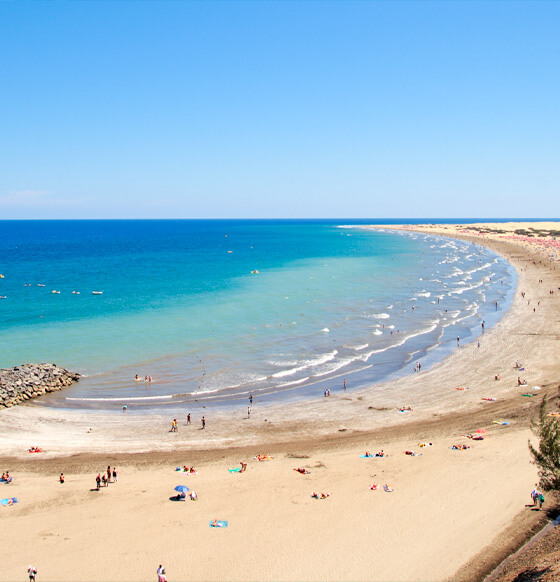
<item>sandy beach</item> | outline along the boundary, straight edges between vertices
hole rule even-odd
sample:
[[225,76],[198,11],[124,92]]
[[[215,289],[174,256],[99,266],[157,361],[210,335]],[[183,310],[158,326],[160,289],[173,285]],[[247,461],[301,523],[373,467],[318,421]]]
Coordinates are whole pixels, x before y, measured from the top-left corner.
[[[334,392],[331,397],[273,406],[255,402],[249,419],[244,406],[236,413],[201,408],[190,411],[194,422],[187,427],[185,415],[178,419],[178,432],[169,432],[172,419],[167,415],[101,414],[53,409],[38,402],[0,411],[1,467],[13,476],[12,484],[0,484],[0,498],[17,497],[18,504],[0,509],[5,537],[1,580],[25,580],[30,563],[38,569],[37,580],[155,580],[157,565],[164,564],[169,580],[474,580],[503,557],[543,515],[525,507],[538,473],[529,456],[530,422],[544,393],[550,396],[551,406],[558,407],[558,333],[555,326],[560,317],[560,250],[554,238],[560,223],[503,223],[498,224],[415,226],[413,230],[457,238],[488,247],[514,264],[519,279],[512,307],[497,325],[470,344],[460,346],[433,368],[398,379],[398,389],[381,384],[371,389]],[[118,481],[96,491],[95,476],[109,466],[118,468]],[[171,501],[175,485],[186,485],[198,494],[198,501]],[[177,473],[176,466],[195,466],[197,475]],[[228,521],[228,528],[209,528],[213,518]],[[384,450],[384,458],[361,458],[367,449],[373,453]],[[248,463],[245,473],[229,473],[243,461]],[[32,444],[45,449],[40,455],[25,452]],[[331,494],[325,499],[312,499],[313,491]],[[485,440],[468,439],[479,428]],[[253,459],[258,453],[273,457],[265,462]],[[466,450],[452,450],[452,445],[467,445]],[[304,475],[292,470],[299,467],[311,472]],[[201,415],[206,416],[206,429],[201,430]],[[67,479],[63,485],[57,479],[62,471]],[[411,406],[412,412],[397,412],[403,406]],[[518,360],[526,370],[513,367]],[[519,377],[528,385],[517,386]],[[395,491],[383,491],[385,483]]]

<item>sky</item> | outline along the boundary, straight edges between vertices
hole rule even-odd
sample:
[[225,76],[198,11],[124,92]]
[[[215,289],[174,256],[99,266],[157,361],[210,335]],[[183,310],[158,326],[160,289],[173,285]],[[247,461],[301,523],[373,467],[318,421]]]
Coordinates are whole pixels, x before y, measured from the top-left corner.
[[0,219],[101,218],[393,218],[560,217],[560,2],[542,2],[236,1],[0,2]]

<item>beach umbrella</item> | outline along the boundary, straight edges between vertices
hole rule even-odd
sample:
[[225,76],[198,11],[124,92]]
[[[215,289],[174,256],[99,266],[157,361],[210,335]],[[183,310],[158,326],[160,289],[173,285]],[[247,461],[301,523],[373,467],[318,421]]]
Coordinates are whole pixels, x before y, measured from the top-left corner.
[[183,485],[179,485],[174,488],[174,490],[179,492],[181,493],[185,493],[189,491],[189,487]]

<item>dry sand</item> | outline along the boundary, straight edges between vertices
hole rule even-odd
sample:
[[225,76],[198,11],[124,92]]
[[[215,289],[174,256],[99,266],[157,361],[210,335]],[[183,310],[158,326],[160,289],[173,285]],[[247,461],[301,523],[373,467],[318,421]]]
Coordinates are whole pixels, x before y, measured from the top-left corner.
[[[516,387],[518,375],[556,397],[559,381],[557,324],[560,314],[560,282],[554,250],[491,230],[520,229],[519,225],[414,227],[419,230],[470,240],[491,248],[515,264],[519,277],[514,304],[497,326],[483,335],[479,349],[476,342],[462,347],[431,369],[397,380],[403,397],[385,395],[384,385],[283,406],[263,406],[256,402],[251,418],[205,409],[188,428],[180,418],[178,433],[169,433],[170,419],[161,415],[102,415],[55,410],[33,403],[0,412],[1,466],[15,477],[13,483],[0,486],[1,497],[18,497],[18,504],[0,509],[4,534],[1,580],[25,579],[28,564],[38,567],[38,580],[155,580],[157,565],[165,564],[168,580],[419,580],[476,579],[476,556],[491,544],[485,555],[491,563],[505,546],[502,533],[529,530],[537,514],[524,508],[537,475],[528,453],[529,421],[539,399],[520,396],[527,389]],[[119,482],[95,492],[95,475],[109,465],[119,467]],[[170,502],[177,484],[186,484],[198,493],[199,501]],[[480,427],[489,430],[483,441],[471,441],[461,436]],[[200,474],[193,476],[176,473],[174,467],[194,464]],[[388,458],[360,459],[359,454],[384,449]],[[247,473],[231,475],[227,469],[247,460]],[[369,490],[372,483],[393,485],[394,493]],[[228,529],[209,528],[212,518],[229,520]],[[30,445],[41,445],[47,452],[34,456],[25,452]],[[327,500],[311,499],[312,490],[332,493]],[[270,453],[274,459],[262,463],[251,458],[258,453]],[[450,444],[470,444],[468,451],[450,451]],[[512,367],[520,359],[530,372],[520,373]],[[398,414],[396,406],[412,405],[413,413]],[[205,413],[208,428],[201,431],[197,420]],[[539,229],[560,230],[560,224],[538,225]],[[308,467],[310,475],[299,475],[293,467]],[[423,454],[414,458],[403,453],[409,448]],[[62,470],[68,479],[63,486],[57,482]],[[419,448],[418,442],[431,441],[434,446]],[[496,402],[481,401],[482,396],[495,396]],[[494,424],[493,420],[508,421],[507,427]],[[454,390],[458,385],[470,387],[467,391]]]

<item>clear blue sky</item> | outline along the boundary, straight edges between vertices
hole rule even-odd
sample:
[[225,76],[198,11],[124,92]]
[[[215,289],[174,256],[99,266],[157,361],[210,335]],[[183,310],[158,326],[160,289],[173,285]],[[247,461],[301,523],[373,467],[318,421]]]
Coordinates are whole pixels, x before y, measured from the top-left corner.
[[0,218],[337,217],[560,217],[560,2],[178,2],[0,2]]

